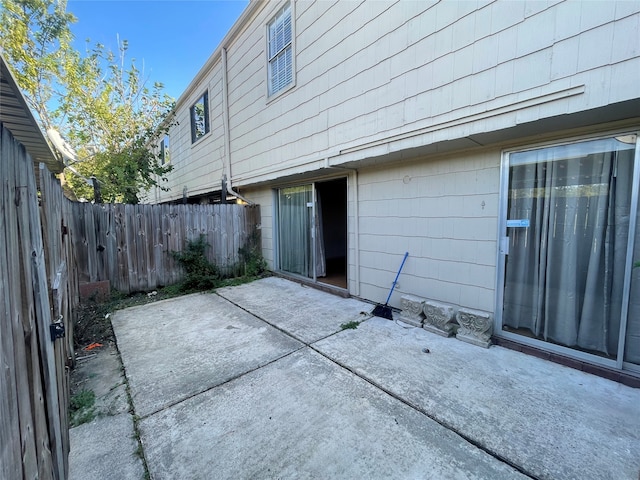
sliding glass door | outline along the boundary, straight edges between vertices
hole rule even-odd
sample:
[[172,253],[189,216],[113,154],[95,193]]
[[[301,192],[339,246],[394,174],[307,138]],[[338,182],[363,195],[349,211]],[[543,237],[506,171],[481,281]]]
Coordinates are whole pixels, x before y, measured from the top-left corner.
[[503,166],[503,189],[506,193],[501,223],[504,234],[501,246],[502,286],[501,296],[502,310],[497,316],[504,336],[516,335],[529,340],[580,352],[577,356],[596,356],[606,363],[622,367],[623,360],[638,363],[640,355],[640,277],[632,279],[634,242],[637,255],[640,242],[636,242],[637,180],[634,185],[636,140],[635,134],[616,137],[602,138],[505,154]]
[[317,182],[310,184],[287,187],[276,190],[277,204],[277,219],[278,269],[284,272],[304,277],[339,288],[347,289],[347,179],[342,177]]
[[313,278],[313,242],[312,238],[314,219],[313,186],[309,185],[295,186],[278,190],[278,206],[279,220],[278,224],[279,244],[279,255],[280,269],[287,272]]

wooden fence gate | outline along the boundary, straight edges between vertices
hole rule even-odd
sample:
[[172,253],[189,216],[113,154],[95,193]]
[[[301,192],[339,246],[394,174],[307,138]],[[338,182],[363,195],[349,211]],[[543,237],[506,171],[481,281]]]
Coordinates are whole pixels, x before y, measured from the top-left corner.
[[[61,237],[62,211],[51,213],[59,207],[52,204],[43,209],[41,218],[33,161],[19,142],[0,123],[0,418],[0,479],[44,478],[63,479],[67,477],[69,444],[67,411],[69,390],[67,366],[73,356],[71,326],[73,322],[71,312],[76,299],[73,264],[69,257],[70,245]],[[47,169],[40,172],[45,183],[52,178]],[[66,338],[59,338],[65,328],[69,334]]]

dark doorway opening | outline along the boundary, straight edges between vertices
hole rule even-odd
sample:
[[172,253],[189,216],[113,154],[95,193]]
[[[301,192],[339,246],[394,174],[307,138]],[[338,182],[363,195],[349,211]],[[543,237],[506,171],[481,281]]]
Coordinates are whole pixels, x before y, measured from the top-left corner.
[[347,178],[315,183],[315,187],[318,207],[318,219],[320,224],[319,239],[323,242],[326,261],[326,276],[316,278],[320,282],[346,289],[347,285]]

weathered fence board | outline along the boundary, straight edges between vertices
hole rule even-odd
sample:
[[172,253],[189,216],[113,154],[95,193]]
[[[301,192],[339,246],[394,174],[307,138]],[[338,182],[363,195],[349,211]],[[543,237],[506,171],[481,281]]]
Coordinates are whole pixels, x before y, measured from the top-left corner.
[[[68,471],[68,381],[67,364],[72,356],[73,308],[77,301],[77,285],[69,243],[61,236],[65,213],[60,186],[47,170],[40,170],[41,196],[39,200],[33,161],[20,143],[0,123],[0,361],[4,367],[0,379],[0,478],[66,478]],[[66,326],[67,338],[52,340],[49,327],[56,319]]]
[[173,251],[183,251],[188,241],[197,239],[200,234],[204,235],[209,245],[207,256],[226,275],[232,275],[242,271],[238,251],[246,243],[260,221],[259,207],[230,204],[196,205],[134,205],[73,203],[71,207],[75,213],[70,228],[74,233],[73,239],[80,282],[93,282],[109,280],[112,288],[125,293],[148,290],[178,282],[183,274],[172,255]]

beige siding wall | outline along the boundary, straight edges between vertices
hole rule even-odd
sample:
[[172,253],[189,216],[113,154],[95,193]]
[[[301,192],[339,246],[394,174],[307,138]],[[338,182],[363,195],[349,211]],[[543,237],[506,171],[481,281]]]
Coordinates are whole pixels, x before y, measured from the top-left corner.
[[[364,148],[371,141],[385,141],[392,136],[418,132],[409,139],[389,143],[388,152],[503,128],[541,118],[583,110],[638,97],[638,87],[631,81],[640,69],[639,2],[631,2],[453,2],[314,2],[297,2],[296,7],[296,87],[273,101],[266,98],[265,36],[264,26],[279,7],[275,3],[264,9],[230,53],[232,168],[235,183],[242,185],[295,172],[316,169],[327,156],[334,164],[366,157],[371,153]],[[348,155],[340,152],[352,148],[363,150]]]
[[[493,311],[496,273],[498,197],[501,153],[499,149],[486,149],[481,151],[426,159],[418,159],[388,168],[363,169],[358,172],[359,248],[360,284],[356,286],[356,256],[355,177],[353,173],[348,176],[348,270],[349,292],[364,298],[384,302],[405,250],[410,254],[390,304],[398,307],[401,294],[408,293],[465,307]],[[263,252],[272,269],[274,265],[273,195],[271,187],[247,191],[247,196],[261,205],[262,219]]]
[[[170,182],[162,184],[170,189],[170,192],[156,192],[156,198],[160,201],[176,200],[182,198],[185,186],[189,196],[197,195],[220,189],[221,180],[223,172],[224,152],[224,135],[222,111],[222,69],[219,61],[204,81],[184,100],[182,108],[177,109],[174,124],[169,130],[171,162],[173,170],[167,177]],[[193,144],[191,140],[190,108],[203,94],[208,90],[210,131]]]
[[408,293],[461,306],[493,311],[494,303],[500,153],[499,149],[463,154],[427,159],[383,169],[362,170],[359,176],[360,296],[384,302],[405,250],[410,253],[397,289],[392,298],[392,304],[398,306],[401,294]]
[[[257,6],[245,26],[227,42],[231,141],[231,178],[238,188],[321,167],[328,161],[335,164],[500,129],[556,115],[577,112],[640,96],[637,78],[640,67],[640,1],[556,1],[541,2],[465,2],[395,1],[358,2],[294,1],[295,31],[295,87],[274,98],[267,98],[266,25],[284,2],[266,2]],[[190,194],[218,187],[224,150],[221,99],[221,64],[219,58],[209,72],[178,104],[179,125],[171,131],[174,171],[171,175],[171,194],[160,194],[161,200],[180,197],[185,184]],[[212,134],[191,146],[188,109],[205,88],[209,88]]]

